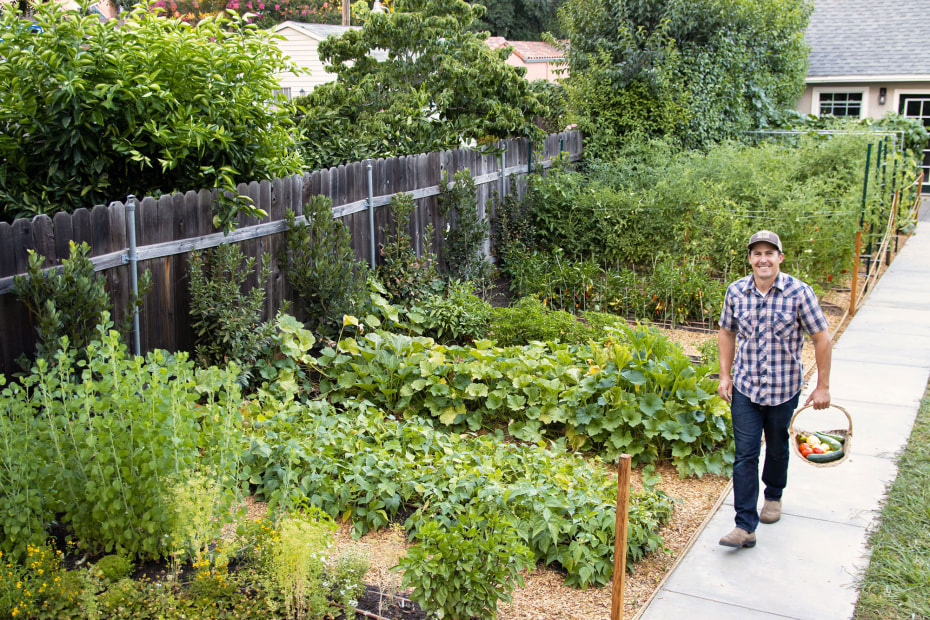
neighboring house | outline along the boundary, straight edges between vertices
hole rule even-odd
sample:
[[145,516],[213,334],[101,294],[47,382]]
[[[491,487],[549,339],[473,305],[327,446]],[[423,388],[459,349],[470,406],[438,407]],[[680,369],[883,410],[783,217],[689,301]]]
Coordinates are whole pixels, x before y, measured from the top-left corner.
[[502,37],[489,37],[486,41],[487,45],[493,50],[508,46],[512,47],[512,54],[506,59],[507,64],[526,68],[525,78],[530,81],[543,79],[554,82],[567,77],[568,72],[563,51],[545,42],[529,41],[509,41]]
[[[360,26],[348,26],[306,23],[293,21],[286,21],[276,25],[272,30],[285,38],[276,42],[285,55],[300,68],[309,70],[310,74],[302,73],[298,75],[288,72],[277,75],[281,87],[288,99],[308,93],[317,85],[337,80],[336,75],[325,71],[324,64],[319,55],[318,48],[320,42],[331,36],[340,36],[351,29],[360,29]],[[388,54],[376,51],[373,56],[380,61],[386,60]]]
[[[863,118],[880,118],[891,110],[920,120],[930,128],[930,43],[927,38],[925,17],[930,3],[926,0],[815,0],[815,6],[805,38],[811,49],[807,86],[797,105],[799,112],[806,113]],[[930,151],[924,159],[925,177],[930,178]]]

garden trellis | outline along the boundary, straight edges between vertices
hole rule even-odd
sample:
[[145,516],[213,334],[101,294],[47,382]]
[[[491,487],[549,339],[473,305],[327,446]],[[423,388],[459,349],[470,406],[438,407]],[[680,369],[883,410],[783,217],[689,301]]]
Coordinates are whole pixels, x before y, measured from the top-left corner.
[[[493,212],[492,194],[508,191],[507,176],[525,175],[534,164],[547,169],[562,152],[573,162],[582,158],[582,135],[578,132],[551,134],[534,150],[526,139],[503,140],[485,154],[469,149],[365,161],[281,179],[240,184],[239,191],[270,215],[264,219],[239,217],[237,229],[227,235],[212,225],[215,192],[208,190],[140,198],[135,214],[136,256],[140,272],[150,270],[154,286],[142,305],[139,338],[141,349],[193,350],[193,335],[187,319],[189,300],[187,276],[189,252],[228,243],[239,243],[245,255],[255,257],[260,264],[264,253],[272,257],[272,275],[263,285],[267,289],[265,318],[271,318],[292,293],[274,259],[284,242],[284,214],[290,208],[300,217],[303,205],[314,195],[327,195],[333,200],[333,216],[347,224],[357,259],[373,262],[378,248],[393,225],[387,205],[396,193],[410,193],[419,205],[411,218],[410,232],[420,252],[423,247],[423,233],[432,222],[436,237],[431,243],[442,257],[441,232],[446,223],[438,214],[437,198],[443,171],[453,176],[466,168],[475,179],[480,213],[489,218]],[[68,257],[69,241],[89,243],[96,270],[105,273],[116,320],[122,319],[131,292],[130,250],[125,203],[117,202],[77,211],[0,224],[0,373],[17,371],[16,358],[33,350],[34,333],[25,308],[10,292],[14,275],[26,273],[27,251],[31,249],[48,258],[43,266],[53,269]],[[256,276],[246,284],[257,286]]]

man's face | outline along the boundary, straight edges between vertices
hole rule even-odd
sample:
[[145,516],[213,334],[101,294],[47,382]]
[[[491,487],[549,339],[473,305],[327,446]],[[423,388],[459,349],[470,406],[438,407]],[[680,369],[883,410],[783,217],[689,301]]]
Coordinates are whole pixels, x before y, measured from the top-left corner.
[[749,260],[755,276],[758,280],[766,281],[775,279],[780,270],[780,265],[784,258],[784,254],[780,253],[776,246],[765,242],[758,242],[752,246],[749,252]]

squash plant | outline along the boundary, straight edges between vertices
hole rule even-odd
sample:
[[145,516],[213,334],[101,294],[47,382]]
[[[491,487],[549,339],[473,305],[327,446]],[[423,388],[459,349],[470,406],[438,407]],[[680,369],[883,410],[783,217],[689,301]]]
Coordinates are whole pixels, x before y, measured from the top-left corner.
[[501,348],[483,340],[470,347],[440,346],[430,339],[379,331],[341,340],[335,348],[325,349],[316,362],[324,374],[319,383],[320,392],[335,403],[363,398],[399,416],[424,411],[455,430],[506,427],[514,437],[530,442],[565,435],[575,449],[594,449],[610,460],[625,452],[633,455],[633,466],[671,460],[682,475],[725,474],[732,464],[732,434],[728,408],[716,395],[710,366],[694,366],[683,352],[653,328],[619,326],[605,329],[606,340],[581,346],[546,343]]

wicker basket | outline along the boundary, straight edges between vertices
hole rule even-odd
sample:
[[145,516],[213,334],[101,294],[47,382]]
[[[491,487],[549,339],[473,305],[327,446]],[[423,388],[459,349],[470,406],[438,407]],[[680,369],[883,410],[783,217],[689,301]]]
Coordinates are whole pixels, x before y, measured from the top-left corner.
[[[834,467],[846,461],[849,457],[851,453],[851,444],[853,432],[852,420],[850,414],[843,408],[835,404],[830,406],[841,411],[846,417],[848,424],[848,428],[832,430],[810,429],[804,429],[796,428],[795,425],[799,415],[806,410],[812,408],[812,405],[805,406],[797,410],[792,417],[789,426],[789,441],[792,452],[809,465],[817,467]],[[843,449],[844,455],[840,458],[834,461],[823,463],[819,463],[811,461],[801,455],[798,446],[797,435],[804,435],[815,432],[823,432],[843,437]]]

